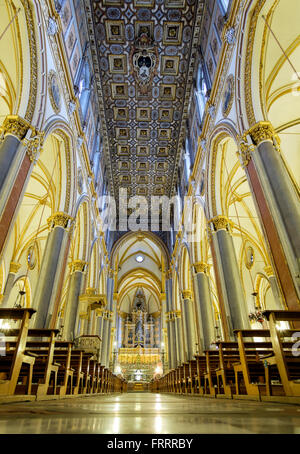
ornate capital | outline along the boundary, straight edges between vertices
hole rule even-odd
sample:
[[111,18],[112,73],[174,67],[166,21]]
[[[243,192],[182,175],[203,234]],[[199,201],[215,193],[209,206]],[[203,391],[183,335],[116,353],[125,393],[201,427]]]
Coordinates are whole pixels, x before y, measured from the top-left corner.
[[245,168],[247,167],[250,161],[252,156],[251,155],[252,152],[254,147],[250,145],[244,141],[241,141],[239,145],[239,150],[237,153],[239,157],[241,164],[242,167]]
[[184,300],[187,299],[191,299],[192,297],[192,292],[189,290],[185,290],[183,291],[182,292],[182,296]]
[[195,270],[197,274],[200,273],[207,273],[209,266],[209,265],[203,262],[197,262],[192,265],[195,267]]
[[223,216],[219,215],[221,216],[217,216],[209,221],[210,222],[213,224],[215,230],[217,231],[222,229],[226,230],[230,230],[231,226],[232,228],[232,222],[225,216]]
[[51,17],[49,17],[48,23],[47,32],[49,36],[53,36],[59,31],[59,27],[57,22],[55,18]]
[[87,262],[80,260],[76,260],[72,262],[71,261],[70,265],[69,265],[71,269],[71,273],[78,272],[85,272],[86,266],[87,266]]
[[167,270],[165,276],[167,281],[168,280],[172,278],[172,269],[168,269],[170,270]]
[[276,135],[275,131],[271,123],[266,121],[263,121],[259,122],[249,129],[248,133],[250,136],[254,144],[257,146],[261,143],[265,141],[271,141],[273,144],[274,138]]
[[33,136],[28,140],[24,140],[24,142],[23,142],[26,147],[26,152],[31,162],[36,163],[39,153],[41,150],[43,145],[44,137],[44,132],[40,132],[36,130],[35,129]]
[[66,229],[70,227],[72,222],[74,220],[72,217],[65,213],[61,212],[58,212],[53,215],[47,220],[50,231],[51,230],[58,226],[63,228]]
[[175,318],[181,318],[181,311],[180,310],[176,310],[175,312],[174,310],[175,316]]
[[10,264],[9,273],[16,274],[19,270],[21,266],[21,264],[15,262],[11,262]]
[[5,118],[5,119],[3,124],[1,128],[4,136],[8,134],[13,135],[19,139],[20,141],[24,139],[28,131],[32,128],[31,126],[27,121],[20,117],[15,115],[10,115]]
[[272,266],[266,266],[264,269],[265,272],[268,277],[274,276],[275,273],[274,272]]

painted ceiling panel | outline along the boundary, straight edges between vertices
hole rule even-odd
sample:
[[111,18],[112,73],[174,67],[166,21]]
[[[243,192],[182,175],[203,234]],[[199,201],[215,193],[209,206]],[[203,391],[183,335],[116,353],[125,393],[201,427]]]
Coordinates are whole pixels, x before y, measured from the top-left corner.
[[183,138],[192,84],[196,51],[200,38],[200,32],[205,0],[139,0],[129,1],[103,0],[89,1],[86,5],[92,54],[100,103],[99,109],[102,125],[112,195],[118,200],[119,188],[127,188],[129,196],[137,195],[146,197],[150,203],[150,196],[172,195],[176,181],[178,164]]

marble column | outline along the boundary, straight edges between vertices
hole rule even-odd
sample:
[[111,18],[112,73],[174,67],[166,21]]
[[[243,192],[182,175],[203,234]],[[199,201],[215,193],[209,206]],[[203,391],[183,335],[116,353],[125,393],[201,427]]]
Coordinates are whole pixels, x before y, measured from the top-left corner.
[[264,270],[268,278],[273,296],[274,298],[274,306],[272,307],[267,307],[267,309],[269,309],[284,310],[285,308],[280,291],[278,285],[277,279],[274,272],[272,267],[267,265],[264,269]]
[[31,126],[29,123],[20,117],[16,116],[7,116],[2,126],[3,138],[0,144],[0,217],[1,217],[9,195],[11,191],[26,151],[22,143],[22,141],[30,130]]
[[43,142],[44,134],[38,131],[25,120],[18,116],[10,115],[6,117],[0,130],[0,258],[3,254],[15,219],[18,213],[18,209],[30,175],[33,165],[36,161]]
[[197,312],[199,333],[199,352],[201,353],[209,348],[215,337],[214,324],[213,304],[212,302],[210,285],[209,284],[208,267],[207,263],[199,262],[194,264],[194,268],[196,272],[194,276],[195,302],[195,307]]
[[260,181],[264,191],[264,195],[266,199],[277,229],[286,257],[287,261],[292,272],[292,277],[296,285],[298,293],[298,297],[300,297],[300,220],[299,197],[297,192],[281,156],[279,148],[279,139],[274,130],[273,126],[268,122],[260,122],[249,129],[248,133],[257,149],[252,154],[252,158],[257,169]]
[[176,352],[176,337],[174,321],[173,315],[172,292],[172,281],[171,274],[169,271],[168,274],[165,285],[166,291],[166,315],[168,342],[168,365],[169,369],[173,369],[177,365]]
[[37,310],[37,313],[35,317],[35,328],[48,328],[51,318],[61,272],[63,267],[63,261],[65,248],[67,244],[69,231],[72,220],[70,216],[64,213],[59,212],[48,218],[48,224],[50,229],[45,248],[40,272],[38,281],[33,299],[33,308]]
[[215,247],[218,269],[221,282],[226,314],[228,318],[228,324],[230,332],[229,335],[234,340],[233,329],[249,329],[250,327],[244,292],[242,286],[240,275],[231,232],[231,223],[226,216],[217,216],[210,221],[213,229],[212,233],[212,237]]
[[110,340],[112,324],[112,319],[113,297],[113,293],[114,281],[112,276],[110,272],[110,276],[107,279],[107,306],[105,310],[105,315],[103,321],[103,334],[102,347],[101,360],[102,364],[107,367],[109,366],[110,344]]
[[[21,266],[21,264],[12,262],[10,264],[9,274],[8,274],[4,290],[2,302],[0,306],[1,308],[5,308],[9,307],[9,300],[10,293],[13,287],[14,281],[15,283],[16,276]],[[11,304],[10,304],[11,307],[13,305]]]
[[183,332],[181,312],[182,311],[175,311],[175,321],[176,341],[177,339],[176,348],[177,366],[181,365],[183,363],[184,359],[184,351]]
[[195,336],[194,319],[194,315],[192,295],[191,291],[185,289],[182,293],[183,300],[182,302],[183,312],[185,344],[186,354],[185,360],[191,360],[194,358],[195,350]]
[[75,260],[70,264],[71,268],[70,282],[69,285],[66,304],[65,325],[65,335],[67,340],[74,340],[77,336],[76,329],[78,316],[79,302],[79,298],[82,292],[82,287],[87,264],[85,261],[79,260]]

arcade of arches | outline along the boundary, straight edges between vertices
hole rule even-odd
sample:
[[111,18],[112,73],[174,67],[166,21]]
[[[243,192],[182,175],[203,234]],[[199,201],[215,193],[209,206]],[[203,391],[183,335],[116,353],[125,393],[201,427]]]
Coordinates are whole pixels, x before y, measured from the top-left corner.
[[[300,324],[300,220],[299,197],[300,167],[300,69],[299,0],[133,0],[95,0],[4,0],[0,2],[0,332],[15,328],[14,310],[30,309],[27,330],[52,329],[57,342],[85,352],[92,351],[99,382],[99,394],[103,393],[102,380],[114,381],[105,391],[204,393],[208,390],[199,378],[199,366],[207,351],[218,352],[220,342],[236,342],[236,330],[272,330],[267,313],[291,312],[295,320],[281,314],[276,326],[291,333]],[[19,391],[34,401],[40,392],[41,376],[33,362],[20,365],[20,374],[13,386],[8,353],[0,356],[0,398],[15,395],[29,379],[23,369],[33,363],[32,391]],[[283,386],[280,366],[272,384],[278,384],[279,398],[300,398],[299,354],[293,358],[292,378]],[[153,197],[179,202],[171,206],[169,229],[163,229],[164,208],[158,209],[159,225],[151,229],[150,209]],[[262,400],[262,396],[275,397],[277,391],[254,392],[251,386],[263,387],[265,376],[258,375],[259,385],[249,384],[243,394]],[[117,219],[114,228],[107,224],[107,203],[113,199]],[[219,394],[217,376],[212,373],[209,394]],[[165,423],[152,430],[170,432]],[[47,398],[53,391],[49,371]],[[0,433],[2,429],[5,413],[0,410]],[[120,189],[127,190],[127,200],[122,200]],[[72,393],[67,384],[62,393]],[[92,396],[104,401],[110,396]],[[79,377],[77,394],[82,393]],[[299,428],[299,417],[292,423]],[[144,398],[150,406],[149,394]]]

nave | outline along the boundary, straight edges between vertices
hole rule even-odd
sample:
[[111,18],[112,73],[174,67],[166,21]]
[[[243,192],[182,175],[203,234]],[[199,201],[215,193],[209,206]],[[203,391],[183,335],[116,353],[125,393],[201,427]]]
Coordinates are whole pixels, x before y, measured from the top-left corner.
[[255,402],[239,400],[224,400],[184,396],[178,396],[163,394],[141,393],[136,392],[119,395],[108,395],[56,400],[5,404],[0,406],[0,433],[5,434],[156,434],[300,434],[300,406],[293,405]]

